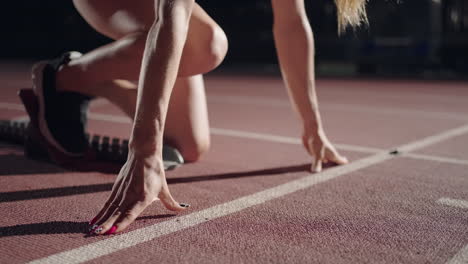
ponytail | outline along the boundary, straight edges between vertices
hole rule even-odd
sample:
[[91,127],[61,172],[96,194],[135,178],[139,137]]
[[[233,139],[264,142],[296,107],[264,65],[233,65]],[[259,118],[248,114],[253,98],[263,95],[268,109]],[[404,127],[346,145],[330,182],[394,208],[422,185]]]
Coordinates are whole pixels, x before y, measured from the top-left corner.
[[366,4],[367,0],[335,0],[337,8],[338,28],[338,32],[341,33],[349,26],[353,27],[353,28],[361,26],[363,24],[368,24],[368,20],[366,12]]

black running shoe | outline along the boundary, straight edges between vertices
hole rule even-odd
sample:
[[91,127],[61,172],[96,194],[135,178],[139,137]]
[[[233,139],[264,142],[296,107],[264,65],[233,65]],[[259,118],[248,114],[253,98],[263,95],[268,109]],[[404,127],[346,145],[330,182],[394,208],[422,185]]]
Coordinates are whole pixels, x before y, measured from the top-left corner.
[[87,111],[91,97],[86,96],[75,92],[62,92],[56,91],[55,85],[56,73],[60,66],[69,62],[81,56],[80,52],[69,52],[54,60],[39,62],[33,66],[32,74],[33,86],[34,91],[38,98],[39,109],[38,114],[38,124],[40,132],[50,145],[67,156],[76,157],[83,156],[88,147],[88,143],[85,135],[87,122]]

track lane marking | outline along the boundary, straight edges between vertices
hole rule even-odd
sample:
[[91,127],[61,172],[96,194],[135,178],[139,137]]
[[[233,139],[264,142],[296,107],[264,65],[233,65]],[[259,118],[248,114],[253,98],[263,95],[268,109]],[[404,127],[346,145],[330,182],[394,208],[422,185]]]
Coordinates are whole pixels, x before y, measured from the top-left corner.
[[[377,107],[362,106],[353,104],[348,104],[328,103],[324,102],[320,104],[320,108],[327,110],[340,111],[345,111],[359,113],[370,113],[368,112],[383,114],[387,114],[407,116],[410,115],[418,117],[445,119],[450,119],[464,121],[468,121],[468,117],[464,114],[449,112],[434,112],[405,109],[400,109]],[[258,97],[252,97],[232,95],[227,96],[225,95],[207,95],[208,102],[237,104],[258,105],[280,107],[292,107],[288,100]]]
[[451,259],[445,264],[467,264],[468,262],[468,243],[467,245],[457,252],[457,254]]
[[14,117],[11,121],[21,122],[24,121],[29,121],[29,116],[25,115],[21,116],[19,116],[15,118]]
[[412,153],[403,153],[402,156],[405,157],[416,159],[424,160],[429,161],[433,161],[445,163],[449,163],[461,165],[468,165],[468,160],[464,160],[460,159],[443,157],[437,156],[420,154]]
[[1,109],[12,110],[17,110],[24,111],[24,106],[21,104],[14,103],[10,103],[0,102],[0,107]]
[[446,132],[427,137],[421,140],[418,140],[412,143],[403,146],[396,149],[400,150],[398,151],[409,152],[426,147],[430,145],[433,145],[451,138],[455,137],[460,136],[467,133],[468,131],[468,124],[463,126],[451,129],[446,131]]
[[101,98],[96,98],[98,99],[93,99],[90,104],[90,107],[96,107],[96,108],[109,105],[111,104],[107,99]]
[[[325,102],[321,104],[321,108],[336,111],[348,111],[360,113],[368,113],[368,112],[384,114],[394,114],[407,116],[410,115],[420,117],[443,119],[450,119],[464,121],[468,121],[468,119],[465,114],[450,112],[431,112],[418,110],[375,107],[364,106],[353,104],[325,103]],[[279,99],[259,97],[252,97],[233,95],[225,96],[227,95],[212,94],[207,96],[207,100],[217,103],[245,104],[271,106],[292,107],[288,100],[283,99]],[[6,103],[0,102],[0,108],[12,110],[20,110],[24,109],[23,104],[13,103]],[[98,107],[109,104],[107,100],[96,99],[93,105],[94,107]]]
[[[463,209],[468,209],[468,201],[464,200],[447,198],[448,197],[442,197],[435,202],[438,204],[453,207]],[[447,264],[464,264],[468,263],[468,244],[467,244],[454,255],[450,260],[445,263]]]
[[449,206],[451,207],[455,207],[463,209],[468,209],[468,201],[466,200],[454,199],[443,197],[436,201],[436,203],[443,205]]
[[[153,240],[162,236],[201,224],[214,219],[238,212],[245,209],[313,186],[317,184],[331,180],[340,176],[381,163],[394,157],[386,152],[381,152],[368,157],[364,158],[343,166],[335,167],[316,174],[309,174],[302,178],[283,184],[215,206],[196,212],[156,224],[119,235],[83,246],[29,262],[30,263],[80,263],[88,261],[146,242]],[[409,148],[415,150],[421,147],[428,146],[431,142],[438,143],[440,138],[448,138],[456,135],[460,128],[450,130],[398,147],[401,149]],[[425,142],[421,145],[419,142]]]
[[89,112],[87,117],[93,120],[110,122],[124,124],[131,124],[132,122],[131,118],[125,116],[117,115],[104,114],[92,112]]
[[[236,137],[254,139],[272,142],[291,144],[297,145],[302,144],[300,139],[291,137],[280,136],[267,134],[263,134],[251,132],[218,128],[213,128],[213,127],[209,129],[211,134],[218,135]],[[124,124],[129,124],[133,121],[131,119],[125,116],[116,116],[107,114],[93,113],[89,113],[88,116],[89,118],[94,120],[112,122]],[[352,145],[346,144],[334,144],[338,149],[343,150],[359,152],[368,153],[377,153],[385,150],[382,149]]]
[[247,208],[264,203],[271,200],[312,186],[360,169],[365,168],[370,166],[392,158],[388,153],[379,153],[367,158],[357,161],[345,166],[332,168],[318,174],[309,174],[308,176],[272,188],[239,198],[229,202],[211,207],[206,209],[136,230],[109,238],[74,249],[29,262],[34,264],[43,263],[82,263],[88,261],[146,242],[153,240],[159,237],[201,224],[220,217],[235,213]]
[[[300,145],[302,140],[292,137],[279,136],[275,135],[243,131],[219,128],[214,128],[210,128],[210,133],[214,135],[227,136],[254,139],[273,142]],[[429,161],[434,161],[462,165],[468,165],[468,160],[459,159],[430,155],[419,154],[406,152],[401,155],[404,157]],[[91,120],[110,122],[125,124],[131,124],[131,119],[125,116],[113,115],[90,112],[88,116]],[[377,153],[386,150],[377,148],[345,144],[334,143],[334,145],[337,149],[345,151],[350,151],[364,153]],[[14,118],[13,121],[27,121],[29,116],[21,116],[17,118]]]
[[[292,137],[279,136],[275,135],[259,133],[243,131],[227,129],[217,128],[210,128],[211,134],[218,135],[235,137],[253,139],[272,142],[291,144],[300,145],[302,144],[301,139]],[[369,153],[376,153],[381,152],[386,150],[382,149],[367,147],[358,146],[345,144],[337,144],[333,143],[338,149],[358,152]]]

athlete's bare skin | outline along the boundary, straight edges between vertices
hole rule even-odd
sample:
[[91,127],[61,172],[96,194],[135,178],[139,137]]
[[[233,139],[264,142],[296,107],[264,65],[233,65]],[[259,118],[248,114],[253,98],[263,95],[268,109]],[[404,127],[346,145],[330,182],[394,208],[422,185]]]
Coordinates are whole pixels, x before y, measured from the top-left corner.
[[[106,98],[120,107],[134,119],[129,148],[129,155],[116,180],[110,197],[94,218],[95,227],[93,233],[98,234],[120,232],[133,222],[145,208],[158,199],[170,210],[181,211],[188,207],[180,204],[172,198],[166,182],[161,156],[163,137],[180,149],[185,159],[195,162],[209,147],[209,129],[202,75],[220,64],[227,52],[227,41],[222,29],[192,0],[141,0],[129,2],[125,0],[74,0],[75,5],[85,19],[98,31],[117,41],[91,52],[61,68],[57,75],[57,89],[77,92]],[[315,87],[313,34],[304,7],[304,0],[272,0],[274,19],[273,31],[282,74],[292,103],[299,115],[303,130],[302,136],[304,148],[311,154],[311,171],[320,172],[325,161],[344,165],[349,161],[337,152],[326,136],[320,117]]]

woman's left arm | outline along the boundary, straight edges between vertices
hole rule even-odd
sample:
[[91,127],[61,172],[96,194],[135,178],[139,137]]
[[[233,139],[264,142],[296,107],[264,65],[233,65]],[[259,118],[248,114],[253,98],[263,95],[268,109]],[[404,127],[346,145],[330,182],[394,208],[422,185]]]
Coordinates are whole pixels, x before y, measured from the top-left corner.
[[347,159],[339,154],[327,138],[323,128],[319,111],[315,85],[314,52],[314,43],[313,34],[305,11],[304,0],[271,0],[274,14],[274,24],[273,29],[276,48],[284,81],[287,87],[290,98],[295,108],[299,114],[303,123],[303,135],[302,137],[304,146],[307,150],[314,158],[311,170],[315,172],[321,171],[322,167],[322,162],[330,161],[339,164],[347,164]]

